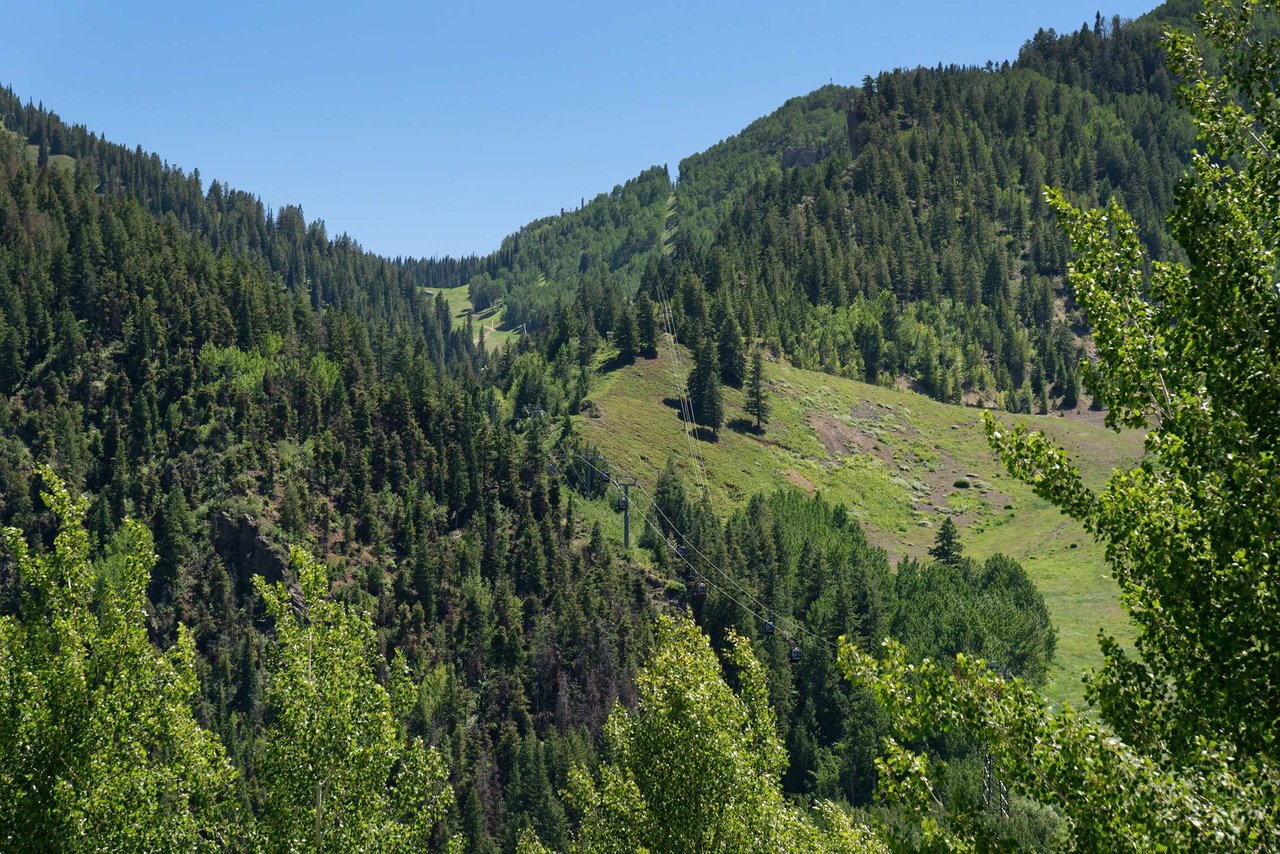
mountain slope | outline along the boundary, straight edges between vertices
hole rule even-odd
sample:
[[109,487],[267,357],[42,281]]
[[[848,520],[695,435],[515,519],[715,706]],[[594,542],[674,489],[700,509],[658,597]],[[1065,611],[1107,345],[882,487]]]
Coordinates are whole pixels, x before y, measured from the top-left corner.
[[[382,259],[289,208],[269,214],[257,198],[101,139],[0,94],[4,124],[18,132],[0,139],[0,523],[23,527],[37,543],[49,539],[33,463],[48,461],[85,495],[97,551],[108,554],[123,517],[144,520],[154,531],[160,560],[149,590],[148,629],[163,646],[185,624],[200,654],[199,719],[245,768],[266,713],[261,702],[272,630],[259,619],[251,578],[290,579],[281,548],[291,542],[318,553],[328,568],[333,594],[371,616],[383,664],[401,652],[416,682],[405,729],[441,745],[460,804],[441,833],[460,832],[474,850],[514,849],[520,827],[566,841],[568,819],[557,794],[567,786],[567,769],[595,765],[601,725],[610,708],[632,699],[656,608],[691,605],[714,638],[733,626],[750,636],[766,664],[790,755],[790,793],[839,797],[853,805],[871,801],[880,732],[873,703],[839,676],[820,641],[855,632],[871,649],[888,632],[896,611],[930,628],[935,608],[969,628],[959,597],[897,595],[888,558],[921,553],[944,512],[960,520],[968,553],[1023,557],[1062,632],[1054,698],[1079,698],[1073,674],[1090,660],[1098,624],[1125,635],[1099,556],[1080,532],[1005,479],[975,428],[976,409],[939,404],[895,386],[914,384],[947,399],[965,395],[1030,405],[1015,378],[1066,387],[1076,348],[1086,343],[1058,289],[1063,257],[1045,218],[1030,217],[1037,182],[1023,173],[1043,155],[1045,178],[1061,177],[1086,198],[1148,199],[1154,213],[1180,160],[1147,141],[1178,129],[1161,97],[1139,74],[1083,74],[1078,66],[1111,55],[1119,69],[1142,69],[1117,33],[1042,40],[1043,69],[945,69],[882,75],[859,91],[831,87],[795,100],[726,142],[685,161],[673,196],[666,170],[652,169],[575,211],[530,223],[484,259]],[[657,472],[674,457],[687,484],[703,480],[716,515],[686,501],[702,541],[724,545],[724,561],[789,629],[767,636],[757,613],[713,592],[699,605],[660,542],[619,552],[618,514],[556,465],[561,429],[576,430],[658,495]],[[676,293],[674,326],[683,347],[739,324],[741,349],[767,348],[776,415],[760,438],[729,425],[713,442],[691,439],[668,400],[682,395],[689,361],[615,359],[617,344],[644,336]],[[1067,445],[1094,459],[1092,478],[1139,451],[1136,440],[1067,418],[1043,421]],[[466,304],[531,331],[492,356],[476,347]],[[0,614],[21,608],[22,580],[0,561]],[[853,514],[786,494],[741,506],[780,485],[821,491]],[[916,649],[950,653],[998,640],[996,631]],[[932,385],[935,360],[955,370],[950,396]],[[723,389],[731,419],[741,411],[741,392]],[[768,521],[773,543],[749,542]],[[759,560],[727,561],[758,545]],[[1139,168],[1157,177],[1142,196]],[[793,667],[789,638],[805,646]]]
[[[749,429],[741,391],[726,390],[726,408],[733,427],[721,430],[715,441],[696,439],[691,447],[678,409],[670,405],[684,376],[665,349],[661,358],[640,360],[603,377],[577,424],[584,439],[596,446],[610,463],[638,477],[649,490],[670,458],[691,485],[706,484],[714,508],[725,514],[756,493],[783,488],[818,494],[845,507],[892,559],[923,556],[946,515],[958,522],[966,551],[978,558],[1001,552],[1022,562],[1044,595],[1059,633],[1059,663],[1045,691],[1056,700],[1081,701],[1080,671],[1100,660],[1095,636],[1100,627],[1124,639],[1131,636],[1100,549],[1079,526],[1008,476],[984,438],[978,409],[943,404],[910,391],[885,388],[796,368],[784,362],[766,365],[774,416],[761,436]],[[1073,458],[1088,461],[1085,480],[1096,487],[1115,469],[1142,456],[1140,433],[1115,434],[1094,420],[1053,416],[1025,418],[1072,452]],[[649,512],[643,499],[637,503],[638,512]]]

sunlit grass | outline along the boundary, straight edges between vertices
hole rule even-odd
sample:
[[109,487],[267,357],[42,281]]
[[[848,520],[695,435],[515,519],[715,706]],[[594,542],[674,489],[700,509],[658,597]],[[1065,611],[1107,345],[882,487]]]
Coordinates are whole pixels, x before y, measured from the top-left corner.
[[[1117,600],[1118,588],[1107,572],[1102,552],[1076,524],[1007,475],[986,442],[978,409],[942,404],[919,395],[794,368],[784,363],[766,364],[774,416],[762,435],[723,426],[715,442],[686,435],[678,410],[663,401],[677,396],[691,361],[686,351],[678,369],[665,347],[661,358],[641,361],[602,376],[592,395],[600,416],[579,418],[580,430],[614,465],[628,469],[649,489],[670,457],[691,484],[705,485],[713,507],[726,516],[754,493],[786,487],[821,493],[827,500],[844,504],[893,560],[924,555],[945,512],[958,522],[967,553],[979,559],[1000,551],[1022,562],[1041,589],[1059,632],[1059,665],[1045,691],[1052,701],[1082,702],[1081,671],[1100,662],[1096,637],[1100,628],[1128,641],[1133,633]],[[1056,417],[1001,416],[1002,422],[1028,421],[1068,449],[1089,484],[1099,486],[1114,467],[1133,461],[1142,453],[1140,434],[1116,434],[1096,424]],[[725,389],[726,420],[746,419],[741,391]],[[594,519],[619,536],[621,525],[606,502]]]

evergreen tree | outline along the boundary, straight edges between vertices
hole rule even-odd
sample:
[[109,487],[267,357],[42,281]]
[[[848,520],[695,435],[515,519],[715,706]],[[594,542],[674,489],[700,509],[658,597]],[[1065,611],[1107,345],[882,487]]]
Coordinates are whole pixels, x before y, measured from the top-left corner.
[[653,358],[657,356],[658,332],[653,303],[646,292],[642,289],[638,294],[635,305],[636,316],[637,342],[640,355],[646,358]]
[[694,354],[694,364],[688,377],[687,386],[688,395],[692,404],[694,421],[699,425],[717,431],[723,422],[723,405],[720,378],[720,369],[716,351],[709,337],[704,336],[700,340]]
[[721,326],[717,342],[717,354],[719,362],[720,378],[723,384],[735,388],[741,388],[744,380],[746,365],[744,346],[740,330],[736,320],[731,316],[726,318]]
[[1077,367],[1073,364],[1069,366],[1063,388],[1063,396],[1061,404],[1063,409],[1073,410],[1078,407],[1080,400],[1080,375]]
[[952,518],[949,514],[944,519],[935,538],[935,542],[928,552],[934,559],[953,566],[958,565],[963,550],[959,541],[958,530]]
[[761,353],[757,348],[752,355],[746,379],[746,393],[745,412],[755,417],[755,430],[760,433],[768,422],[771,411],[764,375],[763,358]]
[[618,360],[623,364],[629,364],[635,360],[637,353],[637,335],[635,313],[634,309],[629,303],[622,306],[616,319],[613,334],[613,341],[618,351]]

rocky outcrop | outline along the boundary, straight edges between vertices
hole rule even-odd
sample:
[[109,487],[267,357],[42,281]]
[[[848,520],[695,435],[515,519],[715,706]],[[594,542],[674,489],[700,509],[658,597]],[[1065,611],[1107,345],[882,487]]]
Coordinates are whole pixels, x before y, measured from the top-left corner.
[[252,594],[252,576],[261,575],[270,583],[288,581],[288,563],[283,549],[271,541],[262,530],[260,522],[250,514],[234,515],[223,511],[216,518],[214,544],[215,550],[235,579],[241,595]]

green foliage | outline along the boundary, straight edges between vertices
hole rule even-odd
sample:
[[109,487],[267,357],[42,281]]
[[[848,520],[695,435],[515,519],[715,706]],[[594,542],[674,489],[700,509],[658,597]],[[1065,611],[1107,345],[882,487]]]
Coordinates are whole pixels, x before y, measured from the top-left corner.
[[[1257,4],[1208,4],[1200,19],[1212,55],[1206,59],[1195,37],[1174,33],[1168,37],[1170,59],[1207,150],[1198,153],[1170,221],[1189,264],[1150,262],[1132,219],[1117,205],[1084,213],[1050,193],[1079,256],[1072,266],[1072,284],[1095,333],[1099,360],[1089,367],[1090,386],[1108,408],[1108,425],[1146,426],[1148,455],[1135,469],[1117,471],[1099,494],[1087,488],[1067,456],[1039,432],[1003,429],[988,417],[986,432],[1009,469],[1103,541],[1138,629],[1137,658],[1104,637],[1105,665],[1090,684],[1100,722],[1066,709],[1052,715],[1034,692],[988,673],[984,662],[958,656],[953,664],[908,664],[901,648],[890,647],[882,664],[846,643],[841,658],[849,677],[874,688],[894,715],[894,732],[908,740],[936,730],[969,732],[988,743],[1001,777],[1067,816],[1076,846],[1118,850],[1258,850],[1280,848],[1280,780],[1276,757],[1280,609],[1274,584],[1280,481],[1273,475],[1280,436],[1280,295],[1275,286],[1280,189],[1275,152],[1280,148],[1280,115],[1274,90],[1280,75],[1280,40],[1251,28]],[[929,813],[931,762],[895,747],[885,768],[888,785]],[[951,830],[929,825],[940,841],[962,846],[980,835],[963,814],[951,816]]]
[[716,350],[710,338],[703,338],[694,353],[694,362],[686,384],[688,397],[692,406],[692,415],[696,424],[718,431],[724,421],[724,413],[720,366]]
[[[760,337],[797,366],[883,384],[906,378],[921,392],[947,402],[982,400],[1026,413],[1039,397],[1047,407],[1076,408],[1081,401],[1077,366],[1085,326],[1063,285],[1067,245],[1039,191],[1045,182],[1066,187],[1074,197],[1096,203],[1118,197],[1135,213],[1142,240],[1159,259],[1175,251],[1162,222],[1192,139],[1192,126],[1176,111],[1169,75],[1160,67],[1156,24],[1142,20],[1063,35],[1043,31],[1027,44],[1015,65],[988,69],[944,67],[889,71],[852,88],[823,87],[681,166],[677,254],[659,269],[664,288],[678,292],[682,281],[700,280],[717,326],[710,328],[687,301],[677,301],[682,340],[691,346],[731,317],[750,338]],[[709,198],[701,184],[713,173],[725,183]],[[833,145],[843,131],[847,145]],[[755,148],[765,138],[773,148]]]
[[637,345],[639,354],[647,358],[654,358],[658,353],[657,347],[658,335],[653,303],[645,291],[641,290],[637,295],[635,306],[637,318]]
[[932,782],[943,769],[940,762],[905,747],[928,737],[955,734],[984,741],[993,759],[995,778],[1059,810],[1070,823],[1074,845],[1085,850],[1257,850],[1275,846],[1275,782],[1257,777],[1249,767],[1232,768],[1228,754],[1216,754],[1206,743],[1204,756],[1218,767],[1211,773],[1187,773],[1188,769],[1168,768],[1116,737],[1112,730],[1070,707],[1051,714],[1040,695],[1020,680],[1007,680],[991,672],[983,660],[960,654],[949,660],[910,663],[904,647],[890,640],[880,661],[848,643],[842,645],[841,664],[850,679],[872,687],[893,714],[895,738],[886,741],[886,757],[877,763],[883,794],[914,812],[931,847],[971,851],[983,828],[972,810],[948,811]]
[[1275,476],[1280,430],[1280,335],[1275,321],[1280,301],[1275,282],[1280,192],[1276,161],[1280,124],[1274,93],[1280,62],[1280,38],[1257,40],[1250,30],[1253,7],[1213,7],[1201,18],[1209,45],[1220,54],[1222,77],[1210,74],[1193,36],[1175,33],[1169,40],[1170,57],[1207,150],[1194,155],[1194,170],[1182,188],[1171,222],[1190,264],[1148,263],[1128,215],[1117,207],[1085,214],[1054,198],[1078,254],[1071,279],[1095,330],[1099,357],[1089,381],[1108,408],[1108,425],[1147,426],[1147,458],[1139,467],[1115,475],[1099,495],[1082,489],[1064,455],[1023,431],[988,430],[1007,465],[1103,540],[1138,629],[1139,662],[1109,643],[1108,663],[1096,681],[1097,697],[1106,716],[1131,743],[1170,750],[1175,757],[1194,755],[1197,736],[1224,741],[1249,754],[1273,755],[1280,743],[1280,724],[1271,712],[1280,701],[1280,597],[1273,583],[1278,564],[1273,545],[1280,533],[1280,480]]
[[629,304],[623,306],[619,313],[616,323],[613,340],[618,352],[618,359],[623,363],[633,362],[638,352],[637,332],[634,308]]
[[958,564],[962,551],[962,547],[959,542],[958,531],[954,521],[950,516],[946,516],[940,527],[933,546],[929,550],[930,556],[939,561],[953,565]]
[[[894,580],[894,611],[889,633],[908,648],[914,658],[948,659],[960,652],[982,658],[1005,675],[1020,677],[1037,687],[1043,684],[1056,650],[1056,635],[1043,600],[1019,563],[999,554],[980,563],[955,555],[952,560],[922,565],[910,560],[899,564]],[[862,636],[856,639],[863,649],[875,648]]]
[[871,851],[880,848],[867,832],[857,828],[839,811],[824,806],[822,816],[831,826],[821,828],[784,798],[778,781],[787,757],[776,735],[765,672],[744,639],[731,634],[727,659],[739,691],[732,691],[706,638],[689,620],[665,617],[658,620],[656,652],[637,677],[638,699],[635,711],[615,710],[607,728],[611,762],[602,768],[598,784],[583,770],[574,774],[572,798],[584,816],[575,851]]
[[[261,739],[261,757],[253,770],[263,798],[262,816],[257,829],[258,845],[273,850],[345,851],[366,848],[389,851],[422,850],[453,799],[440,756],[417,738],[407,741],[391,705],[393,698],[375,678],[376,638],[369,618],[329,598],[325,569],[302,550],[295,548],[289,561],[299,581],[297,599],[281,583],[272,586],[255,576],[256,586],[274,623],[278,643],[277,660],[269,672],[266,699],[270,723]],[[392,663],[391,694],[412,690],[403,657]]]
[[755,419],[755,430],[760,433],[768,422],[771,412],[769,401],[769,396],[764,375],[763,358],[759,350],[753,350],[746,378],[746,398],[744,406],[745,411]]
[[235,833],[230,802],[235,775],[217,739],[198,725],[190,708],[198,690],[194,639],[184,627],[168,652],[158,652],[149,641],[145,619],[146,589],[155,560],[150,533],[134,522],[125,525],[105,562],[91,562],[89,537],[83,526],[87,502],[72,497],[61,480],[48,469],[40,469],[44,500],[59,525],[51,552],[33,554],[16,528],[5,529],[5,540],[24,590],[17,614],[0,617],[0,840],[10,850],[184,850],[224,848]]
[[741,388],[745,379],[746,367],[745,351],[741,333],[737,320],[731,316],[726,318],[720,328],[716,344],[717,355],[719,363],[721,383],[734,388]]
[[[1119,195],[1155,257],[1169,257],[1161,220],[1191,127],[1168,110],[1168,76],[1152,64],[1151,25],[1111,26],[1071,35],[1037,34],[1012,69],[889,72],[858,88],[823,87],[683,164],[678,188],[657,168],[571,211],[530,224],[484,259],[380,259],[288,206],[269,213],[257,198],[106,141],[2,90],[0,115],[19,135],[0,134],[0,521],[35,532],[50,530],[28,481],[32,460],[53,460],[74,490],[90,493],[86,523],[103,544],[127,514],[152,522],[160,561],[147,589],[150,634],[160,645],[183,651],[183,701],[227,748],[236,829],[201,838],[237,845],[346,844],[361,821],[334,804],[368,801],[369,840],[422,842],[444,792],[434,744],[460,797],[432,842],[457,831],[474,851],[566,844],[569,820],[558,797],[574,765],[595,765],[595,740],[612,706],[635,704],[634,667],[649,646],[654,581],[670,581],[672,551],[646,532],[656,566],[611,555],[606,483],[547,457],[545,424],[567,425],[557,447],[576,447],[572,430],[628,427],[651,460],[666,454],[657,414],[626,409],[610,390],[666,366],[644,362],[592,385],[615,345],[624,363],[633,309],[637,355],[657,355],[656,297],[662,296],[680,341],[710,350],[702,368],[706,426],[719,426],[725,403],[768,420],[762,361],[754,398],[739,353],[762,345],[783,356],[766,388],[777,413],[767,442],[735,431],[706,446],[709,495],[686,498],[674,470],[660,483],[661,501],[696,545],[790,619],[873,650],[891,628],[909,641],[914,655],[980,654],[1038,682],[1053,644],[1044,603],[1016,563],[907,564],[896,577],[842,507],[793,496],[754,500],[724,526],[710,513],[774,484],[777,470],[848,499],[896,541],[925,546],[917,505],[935,461],[983,473],[988,459],[956,441],[925,442],[970,416],[891,392],[797,372],[790,362],[886,384],[905,378],[940,400],[982,399],[1020,410],[1078,403],[1081,314],[1058,288],[1067,249],[1036,189],[1049,180],[1091,204]],[[852,686],[810,645],[793,668],[779,636],[754,640],[788,758],[779,779],[789,794],[868,804],[886,718],[869,689]],[[292,578],[279,540],[302,542],[335,569],[332,583],[294,589],[297,612],[261,621],[251,577]],[[698,615],[716,644],[761,634],[754,617],[714,589]],[[531,331],[500,352],[486,355],[458,314],[466,291],[476,309]],[[323,626],[341,640],[321,664],[335,677],[324,685],[301,673],[300,652],[275,649],[282,635],[318,636]],[[825,454],[808,415],[820,412],[874,440],[885,461],[850,449]],[[954,770],[937,785],[945,803],[971,799],[976,747],[949,742],[938,749]],[[24,578],[0,570],[0,612],[26,620]],[[834,806],[809,816],[831,838],[855,828]],[[1021,538],[1022,519],[1001,533],[994,519],[981,554]],[[645,400],[685,446],[664,391]],[[310,779],[281,745],[288,740],[329,777]],[[982,821],[1004,834],[1016,821],[985,809]],[[119,543],[100,575],[123,578]],[[864,422],[849,419],[866,404],[886,410]]]
[[571,297],[584,276],[595,280],[615,275],[630,292],[634,291],[648,255],[659,250],[671,185],[666,169],[653,166],[636,177],[595,198],[577,210],[531,222],[504,239],[499,249],[483,261],[483,275],[472,281],[473,302],[478,310],[495,299],[506,299],[506,325],[540,325],[550,311],[567,296]]

